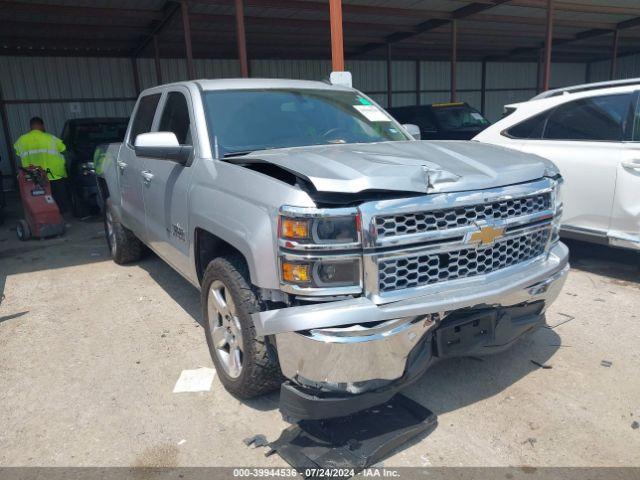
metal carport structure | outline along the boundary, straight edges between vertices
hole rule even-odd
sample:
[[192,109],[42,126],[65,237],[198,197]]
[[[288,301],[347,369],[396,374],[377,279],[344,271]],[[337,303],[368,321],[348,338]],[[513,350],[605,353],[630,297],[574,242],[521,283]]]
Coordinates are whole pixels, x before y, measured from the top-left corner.
[[[12,155],[10,146],[29,109],[50,108],[55,118],[61,117],[60,106],[79,105],[124,114],[132,105],[139,90],[154,84],[202,76],[289,76],[321,78],[332,69],[354,70],[355,84],[385,105],[418,103],[441,99],[472,99],[478,108],[495,113],[500,102],[522,99],[547,87],[632,74],[636,64],[621,71],[620,64],[640,50],[640,5],[634,0],[289,0],[143,0],[101,0],[90,2],[79,0],[0,0],[0,108],[5,158]],[[512,85],[506,83],[519,76],[528,80]]]

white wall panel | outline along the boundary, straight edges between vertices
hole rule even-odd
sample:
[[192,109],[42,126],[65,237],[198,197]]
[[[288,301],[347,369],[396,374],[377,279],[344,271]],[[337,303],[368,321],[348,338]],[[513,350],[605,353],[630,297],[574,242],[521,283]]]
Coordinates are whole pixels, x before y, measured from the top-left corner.
[[[31,57],[0,57],[0,83],[6,100],[96,98],[131,98],[136,96],[131,59],[125,58]],[[79,114],[73,114],[68,102],[36,102],[24,104],[9,104],[7,108],[12,138],[0,138],[0,171],[9,172],[7,147],[27,128],[28,119],[34,115],[42,115],[50,131],[58,135],[65,120],[74,116],[128,116],[133,105],[132,101],[81,102]],[[500,118],[504,104],[528,99],[535,94],[537,63],[488,63],[487,68],[487,117],[494,121]],[[332,64],[327,60],[251,60],[250,67],[252,77],[322,80],[328,78]],[[387,106],[387,74],[385,60],[347,60],[346,69],[352,72],[355,87],[369,93],[380,105]],[[419,66],[421,79],[421,104],[445,102],[450,98],[449,91],[450,63],[445,61],[421,61]],[[392,64],[393,102],[395,106],[411,105],[415,103],[416,62],[412,61],[397,61]],[[481,62],[459,62],[457,74],[459,99],[480,109]],[[220,78],[239,77],[239,61],[231,59],[196,59],[194,62],[197,78]],[[558,86],[584,82],[586,69],[582,64],[553,64],[552,85]],[[164,83],[186,80],[187,76],[186,60],[178,59],[161,59],[162,79]],[[137,61],[141,89],[155,86],[156,78],[154,59],[144,58]],[[640,76],[640,56],[620,58],[619,63],[619,76]],[[608,76],[608,62],[599,62],[591,67],[595,79]]]
[[386,75],[386,62],[380,61],[357,60],[346,62],[345,68],[352,73],[354,87],[366,92],[379,92],[386,91],[387,86]]
[[448,102],[450,99],[450,93],[447,89],[447,91],[437,92],[421,92],[421,104],[424,105],[435,103]]
[[556,88],[579,84],[586,83],[586,64],[564,63],[553,63],[551,70],[551,78],[550,80],[551,88]]
[[415,105],[416,101],[416,97],[415,93],[394,93],[392,100],[392,106],[395,107],[408,106]]
[[[640,54],[620,57],[617,59],[616,66],[616,72],[615,79],[624,79],[640,77]],[[610,63],[609,59],[604,61],[595,62],[591,64],[591,82],[606,81],[610,79]]]
[[41,57],[19,57],[7,56],[0,58],[0,83],[5,100],[46,100],[57,99],[58,103],[44,102],[34,102],[6,105],[10,131],[9,138],[4,138],[4,130],[0,128],[0,170],[5,175],[10,174],[9,152],[13,144],[21,134],[28,130],[28,121],[33,116],[41,116],[45,121],[47,130],[59,136],[65,119],[81,116],[128,116],[134,102],[78,102],[80,113],[72,113],[70,102],[58,102],[61,99],[122,98],[131,98],[136,97],[132,66],[130,59],[112,58]]
[[486,110],[485,115],[492,123],[498,120],[502,117],[504,105],[525,101],[536,95],[536,89],[530,90],[514,90],[492,91],[488,91],[486,94]]
[[537,70],[537,63],[519,63],[497,62],[489,62],[487,65],[487,81],[486,83],[487,89],[522,88],[536,88]]

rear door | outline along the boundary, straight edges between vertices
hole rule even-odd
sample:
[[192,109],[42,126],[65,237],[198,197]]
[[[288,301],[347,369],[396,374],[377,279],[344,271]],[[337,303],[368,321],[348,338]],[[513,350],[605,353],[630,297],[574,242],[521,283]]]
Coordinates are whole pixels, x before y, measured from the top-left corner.
[[629,123],[631,132],[630,140],[623,145],[620,162],[617,169],[615,195],[613,204],[609,234],[612,243],[622,246],[629,246],[628,241],[640,245],[640,96],[637,91],[634,97],[635,110]]
[[564,200],[563,228],[577,230],[599,235],[605,237],[608,232],[616,187],[616,175],[621,159],[621,155],[631,103],[631,94],[617,94],[583,98],[567,102],[542,115],[545,119],[541,125],[542,139],[523,139],[521,150],[537,154],[553,161],[559,168],[565,180],[563,192]]
[[155,115],[161,97],[160,93],[145,95],[139,99],[130,129],[120,151],[117,160],[117,167],[119,175],[123,221],[127,227],[134,231],[136,235],[142,239],[146,239],[145,212],[143,194],[143,183],[141,174],[144,160],[136,156],[134,146],[137,135],[150,132],[152,128]]
[[[192,168],[188,165],[182,165],[171,161],[147,158],[144,162],[143,173],[146,179],[143,189],[146,219],[147,242],[155,252],[176,269],[184,274],[190,274],[189,250],[188,197]],[[166,92],[162,102],[157,131],[173,132],[181,145],[194,145],[192,136],[193,112],[190,94],[187,88],[175,87]]]

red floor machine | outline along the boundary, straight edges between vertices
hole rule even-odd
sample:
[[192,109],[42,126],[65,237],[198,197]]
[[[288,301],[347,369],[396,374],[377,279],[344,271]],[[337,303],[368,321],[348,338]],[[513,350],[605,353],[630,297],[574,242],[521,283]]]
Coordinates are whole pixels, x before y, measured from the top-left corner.
[[64,220],[51,193],[51,187],[45,170],[40,167],[30,166],[26,168],[20,168],[18,175],[18,181],[21,199],[25,213],[26,218],[19,221],[16,230],[19,240],[25,241],[33,237],[38,238],[45,238],[64,234],[65,228]]

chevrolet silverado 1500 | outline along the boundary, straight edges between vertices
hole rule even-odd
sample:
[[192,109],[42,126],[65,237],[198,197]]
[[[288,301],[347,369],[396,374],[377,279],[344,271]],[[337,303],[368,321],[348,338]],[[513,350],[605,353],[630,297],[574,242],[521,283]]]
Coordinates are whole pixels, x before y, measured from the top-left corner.
[[120,264],[138,259],[144,243],[200,290],[207,345],[221,381],[230,392],[245,399],[281,386],[280,408],[287,417],[297,419],[341,416],[383,402],[423,373],[436,358],[498,352],[543,324],[545,311],[558,294],[568,272],[568,249],[558,240],[562,179],[553,164],[536,156],[472,141],[417,141],[396,121],[367,96],[352,88],[308,81],[246,79],[189,81],[151,88],[140,94],[123,143],[106,148],[103,170],[98,182],[105,208],[105,231],[113,259]]

